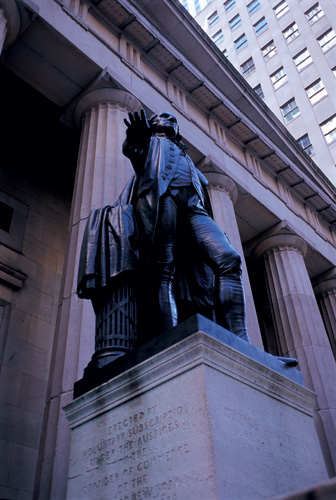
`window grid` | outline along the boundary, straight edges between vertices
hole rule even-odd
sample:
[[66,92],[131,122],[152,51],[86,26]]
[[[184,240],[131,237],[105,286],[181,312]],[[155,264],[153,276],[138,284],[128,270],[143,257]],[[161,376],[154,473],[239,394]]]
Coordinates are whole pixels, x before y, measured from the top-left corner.
[[251,57],[241,65],[241,70],[244,77],[246,77],[255,71],[255,65],[252,57]]
[[298,107],[295,101],[295,98],[293,98],[285,104],[286,105],[281,106],[281,111],[282,111],[285,122],[286,123],[287,123],[292,120],[296,117],[300,115],[300,112]]
[[262,99],[264,99],[264,95],[263,90],[261,84],[258,84],[253,90],[255,91],[258,96]]
[[266,30],[268,29],[268,25],[265,18],[266,17],[262,17],[258,22],[254,24],[254,28],[257,36],[258,36]]
[[277,49],[275,45],[273,40],[271,40],[268,44],[261,49],[261,51],[265,61],[267,61],[277,53]]
[[224,4],[225,10],[228,12],[235,6],[236,2],[236,0],[227,0]]
[[332,28],[326,32],[321,36],[318,39],[318,41],[322,50],[324,53],[334,46],[336,43],[336,35],[333,29]]
[[248,4],[247,7],[250,16],[251,16],[261,7],[260,2],[259,0],[254,0]]
[[285,71],[283,67],[282,67],[277,70],[277,71],[270,75],[271,80],[274,88],[275,90],[277,89],[286,82],[287,82],[287,76]]
[[283,0],[274,7],[273,10],[277,19],[281,18],[285,13],[289,11],[289,7],[286,0]]
[[243,49],[248,45],[247,36],[246,38],[245,32],[243,35],[236,40],[234,41],[235,47],[237,52],[239,52]]
[[222,30],[220,30],[216,32],[212,37],[213,42],[217,45],[218,45],[222,42],[224,38]]
[[300,71],[310,64],[311,62],[312,64],[312,58],[307,48],[306,48],[295,56],[294,55],[293,60],[296,66],[298,71]]
[[308,87],[306,88],[306,92],[310,100],[311,104],[314,104],[320,100],[327,95],[327,92],[325,88],[321,79],[319,79]]
[[296,22],[294,22],[283,31],[283,34],[288,45],[290,42],[300,35]]
[[311,25],[318,21],[320,18],[324,16],[324,12],[318,2],[314,6],[307,11],[306,10],[305,15],[309,24]]
[[311,156],[314,154],[314,150],[312,145],[308,134],[305,134],[305,135],[298,139],[297,142],[306,153],[310,156]]
[[239,14],[237,15],[229,21],[229,23],[231,31],[233,31],[238,28],[241,24],[241,19]]
[[217,11],[215,11],[208,17],[207,21],[210,28],[216,24],[219,20],[219,16]]
[[336,114],[321,124],[320,123],[320,127],[324,136],[326,140],[327,144],[329,144],[335,140],[336,138]]
[[201,9],[200,4],[200,0],[194,0],[194,3],[196,14],[200,12]]

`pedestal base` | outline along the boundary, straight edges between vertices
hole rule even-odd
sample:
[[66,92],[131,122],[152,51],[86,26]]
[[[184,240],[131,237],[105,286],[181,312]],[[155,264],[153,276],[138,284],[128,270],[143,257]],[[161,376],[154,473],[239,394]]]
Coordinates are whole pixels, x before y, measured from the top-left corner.
[[[65,409],[72,431],[72,438],[67,500],[140,500],[144,499],[187,500],[254,500],[269,499],[281,494],[288,493],[326,479],[327,475],[312,418],[315,396],[301,385],[301,374],[294,368],[284,368],[279,361],[236,337],[204,318],[196,317],[170,332],[175,342],[171,345],[166,333],[166,349],[155,351],[155,341],[150,345],[154,355],[149,357],[145,346],[140,354],[142,361],[73,401]],[[162,346],[162,338],[157,340]]]

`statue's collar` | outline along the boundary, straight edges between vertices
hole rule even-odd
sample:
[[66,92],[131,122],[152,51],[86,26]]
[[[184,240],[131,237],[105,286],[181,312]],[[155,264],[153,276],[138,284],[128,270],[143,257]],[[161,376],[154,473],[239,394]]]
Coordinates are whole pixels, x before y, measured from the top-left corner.
[[172,140],[164,133],[156,133],[152,135],[154,136],[152,137],[166,138],[164,139]]

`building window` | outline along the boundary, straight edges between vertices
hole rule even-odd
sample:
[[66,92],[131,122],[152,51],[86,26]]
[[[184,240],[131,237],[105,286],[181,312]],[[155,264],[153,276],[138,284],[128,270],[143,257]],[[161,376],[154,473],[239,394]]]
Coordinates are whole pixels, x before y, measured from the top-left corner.
[[238,28],[241,24],[241,19],[239,14],[237,15],[229,21],[229,23],[231,31],[233,31]]
[[250,16],[251,16],[261,7],[260,2],[259,0],[254,0],[248,4],[247,7]]
[[235,6],[236,2],[236,0],[227,0],[224,4],[225,10],[228,12]]
[[274,7],[273,10],[277,19],[278,19],[284,15],[285,13],[289,11],[289,7],[286,0],[283,0]]
[[293,60],[296,66],[298,71],[300,71],[310,64],[311,62],[312,64],[312,58],[307,48],[304,49],[304,50],[300,52],[295,56],[294,55]]
[[225,57],[228,58],[228,53],[227,49],[224,49],[222,52]]
[[216,24],[219,20],[219,16],[217,11],[216,11],[210,15],[207,19],[209,28],[210,28]]
[[273,86],[275,90],[279,88],[280,86],[286,82],[287,82],[287,76],[285,71],[283,67],[281,67],[272,74],[270,76]]
[[218,30],[212,37],[212,39],[216,45],[219,45],[223,40],[223,34],[222,30]]
[[334,77],[336,77],[336,66],[332,68],[332,70]]
[[235,47],[237,52],[239,52],[248,45],[248,43],[247,38],[245,34],[244,34],[236,40],[234,41]]
[[261,51],[265,61],[267,61],[277,53],[277,49],[275,45],[273,40],[270,41],[270,42],[261,49]]
[[289,43],[293,40],[300,35],[297,24],[294,22],[286,28],[283,32],[284,37],[287,43]]
[[258,36],[266,30],[268,29],[268,26],[265,17],[262,17],[258,22],[254,24],[254,28],[257,36]]
[[196,13],[197,14],[199,13],[201,9],[200,4],[200,0],[194,0],[194,4]]
[[309,137],[308,134],[305,134],[305,135],[298,139],[297,142],[308,155],[311,156],[314,154],[314,150]]
[[296,117],[300,115],[300,112],[294,98],[293,98],[281,107],[281,109],[285,122],[286,123],[287,123],[292,120]]
[[318,21],[320,18],[324,16],[324,13],[322,9],[319,4],[320,3],[316,3],[314,6],[307,11],[306,10],[305,15],[309,24],[311,25]]
[[307,94],[310,100],[311,104],[314,104],[327,95],[327,92],[325,88],[321,79],[319,79],[308,87],[306,89]]
[[186,10],[189,11],[188,2],[188,0],[183,0],[182,3]]
[[320,127],[324,136],[326,140],[327,144],[329,144],[335,140],[336,138],[336,114],[321,124],[320,123]]
[[241,70],[243,75],[245,78],[249,75],[254,71],[255,71],[255,65],[253,59],[254,58],[249,58],[248,60],[244,62],[241,66]]
[[335,33],[333,29],[330,29],[317,39],[323,52],[326,52],[336,44],[336,37]]
[[264,95],[261,84],[258,84],[253,90],[255,91],[258,96],[262,99],[264,99]]

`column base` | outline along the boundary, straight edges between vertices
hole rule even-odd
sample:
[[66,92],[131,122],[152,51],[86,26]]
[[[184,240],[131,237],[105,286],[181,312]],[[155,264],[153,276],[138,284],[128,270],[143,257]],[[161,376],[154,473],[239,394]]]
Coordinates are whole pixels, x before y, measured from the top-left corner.
[[100,385],[90,390],[88,380],[83,379],[76,384],[77,399],[65,408],[72,432],[72,438],[67,500],[106,500],[110,498],[129,500],[144,498],[228,500],[260,500],[291,492],[326,479],[327,475],[312,418],[316,396],[303,386],[300,372],[236,337],[203,317],[196,316],[131,353],[100,369]]

